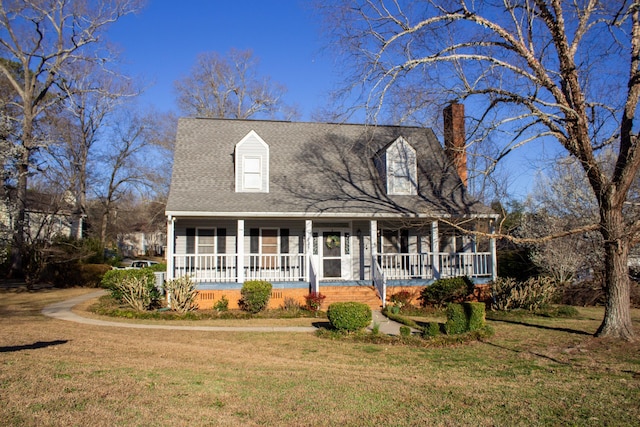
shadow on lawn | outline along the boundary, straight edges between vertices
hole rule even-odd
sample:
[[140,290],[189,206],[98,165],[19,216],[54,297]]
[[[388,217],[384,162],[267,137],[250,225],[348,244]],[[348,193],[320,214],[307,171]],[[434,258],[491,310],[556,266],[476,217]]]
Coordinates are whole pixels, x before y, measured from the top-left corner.
[[526,323],[526,322],[512,320],[491,318],[490,320],[496,322],[500,322],[518,325],[547,330],[551,330],[555,331],[571,333],[580,335],[584,335],[593,336],[593,333],[588,332],[574,329],[558,327],[553,327],[535,324]]
[[68,342],[68,340],[57,340],[53,341],[45,342],[40,341],[30,344],[14,346],[10,346],[0,347],[0,353],[6,353],[27,350],[39,349],[64,344]]

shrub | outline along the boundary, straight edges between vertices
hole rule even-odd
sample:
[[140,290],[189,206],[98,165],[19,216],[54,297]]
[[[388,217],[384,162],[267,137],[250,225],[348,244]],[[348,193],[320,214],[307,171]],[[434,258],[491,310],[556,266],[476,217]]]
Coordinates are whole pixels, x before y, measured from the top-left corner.
[[125,303],[137,311],[144,311],[150,308],[153,301],[154,301],[152,289],[148,285],[147,279],[144,277],[129,276],[115,283],[114,287],[117,291],[120,297],[120,301]]
[[463,333],[468,330],[467,319],[464,309],[461,304],[452,303],[448,305],[446,310],[447,320],[445,324],[445,331],[447,335],[451,335]]
[[411,331],[410,327],[403,325],[401,326],[400,327],[400,335],[403,337],[408,337],[411,335]]
[[283,303],[281,307],[281,309],[287,312],[288,313],[296,315],[300,313],[302,307],[301,306],[300,302],[296,299],[292,297],[285,297]]
[[482,329],[485,325],[485,305],[482,303],[476,303],[466,302],[459,304],[449,304],[446,309],[447,321],[445,324],[445,332],[449,335],[458,334],[470,331],[474,331]]
[[306,306],[309,311],[315,312],[319,311],[324,300],[327,297],[319,292],[314,291],[305,296]]
[[107,271],[104,275],[100,283],[102,287],[111,290],[111,295],[116,301],[123,302],[121,291],[117,285],[127,279],[134,278],[146,281],[146,285],[149,289],[152,299],[156,300],[160,297],[158,291],[155,287],[155,277],[151,269],[132,269],[128,270],[120,269],[115,269]]
[[184,276],[165,282],[164,287],[171,309],[180,313],[184,313],[194,311],[198,309],[197,298],[197,292],[195,283],[187,276]]
[[372,319],[372,313],[370,307],[363,303],[353,302],[338,302],[330,305],[327,311],[328,318],[332,326],[337,330],[350,332],[359,330],[369,325]]
[[555,285],[553,279],[546,277],[538,277],[536,278],[530,278],[524,282],[518,282],[511,278],[498,278],[493,284],[493,301],[492,308],[499,310],[524,309],[531,311],[535,311],[548,304],[553,297],[555,290]]
[[263,310],[267,307],[271,295],[272,287],[271,283],[264,281],[248,281],[243,284],[241,291],[242,297],[240,301],[240,307],[244,310],[254,314]]
[[467,316],[468,326],[468,331],[473,331],[478,330],[486,326],[486,307],[484,303],[466,302],[462,304],[464,309]]
[[228,311],[229,300],[227,299],[225,295],[222,295],[221,299],[216,302],[213,307],[216,311],[220,312],[224,312]]
[[439,279],[423,289],[419,298],[422,302],[422,306],[432,305],[437,307],[441,307],[446,303],[463,301],[468,295],[473,293],[473,282],[466,276],[464,277],[456,277]]
[[423,338],[431,338],[439,336],[441,333],[441,324],[437,322],[428,322],[423,331]]
[[413,299],[414,295],[410,292],[406,290],[403,290],[398,292],[391,295],[389,299],[395,305],[400,307],[409,306]]

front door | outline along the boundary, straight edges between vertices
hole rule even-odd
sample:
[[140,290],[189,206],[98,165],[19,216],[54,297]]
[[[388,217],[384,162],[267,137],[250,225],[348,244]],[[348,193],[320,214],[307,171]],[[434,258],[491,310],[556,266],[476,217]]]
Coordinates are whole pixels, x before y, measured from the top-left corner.
[[322,239],[321,243],[322,247],[322,277],[326,279],[334,278],[338,279],[342,278],[342,233],[338,232],[328,232],[326,231],[322,233]]
[[348,280],[351,278],[350,255],[350,235],[348,229],[330,229],[318,230],[318,240],[317,247],[319,279],[324,280]]

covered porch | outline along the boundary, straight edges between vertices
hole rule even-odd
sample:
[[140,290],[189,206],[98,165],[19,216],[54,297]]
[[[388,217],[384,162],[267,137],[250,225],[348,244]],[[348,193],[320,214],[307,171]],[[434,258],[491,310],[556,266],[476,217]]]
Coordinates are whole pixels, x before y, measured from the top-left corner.
[[[202,287],[214,287],[220,289],[249,280],[263,280],[320,292],[324,283],[366,282],[375,286],[383,302],[386,298],[386,283],[390,280],[425,284],[442,277],[468,276],[477,280],[488,280],[494,278],[496,270],[494,238],[479,239],[474,236],[462,234],[436,219],[411,223],[398,221],[354,218],[332,221],[307,219],[297,220],[264,218],[254,219],[180,219],[170,217],[168,233],[174,243],[167,250],[167,279],[188,276]],[[493,232],[492,218],[482,218],[489,233]]]

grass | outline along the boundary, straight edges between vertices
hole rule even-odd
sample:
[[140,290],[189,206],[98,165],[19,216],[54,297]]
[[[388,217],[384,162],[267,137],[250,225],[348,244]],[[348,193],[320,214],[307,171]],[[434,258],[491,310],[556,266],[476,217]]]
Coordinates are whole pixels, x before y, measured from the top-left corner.
[[[524,315],[489,321],[496,335],[481,342],[440,348],[426,348],[379,343],[320,339],[313,334],[144,330],[83,325],[47,318],[39,314],[42,306],[90,291],[79,289],[0,293],[0,418],[4,425],[21,426],[47,425],[52,426],[92,424],[98,426],[135,425],[214,425],[345,426],[499,425],[520,426],[541,425],[640,425],[640,344],[591,338],[601,320],[602,308],[579,309],[579,316],[567,319]],[[640,310],[633,310],[636,331],[640,332]],[[214,324],[225,320],[205,320]]]

